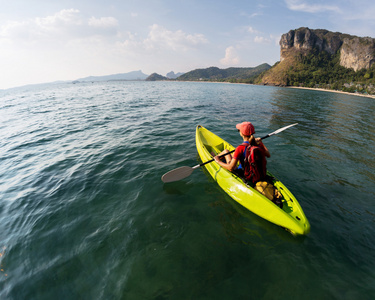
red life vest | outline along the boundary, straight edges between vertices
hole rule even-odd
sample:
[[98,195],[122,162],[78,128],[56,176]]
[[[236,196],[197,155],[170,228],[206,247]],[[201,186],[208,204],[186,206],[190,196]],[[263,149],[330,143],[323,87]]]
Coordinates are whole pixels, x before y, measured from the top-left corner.
[[266,170],[266,163],[267,163],[264,151],[261,147],[257,146],[248,145],[245,152],[244,164],[243,166],[245,179],[250,182],[254,184],[259,181],[265,180],[267,171]]

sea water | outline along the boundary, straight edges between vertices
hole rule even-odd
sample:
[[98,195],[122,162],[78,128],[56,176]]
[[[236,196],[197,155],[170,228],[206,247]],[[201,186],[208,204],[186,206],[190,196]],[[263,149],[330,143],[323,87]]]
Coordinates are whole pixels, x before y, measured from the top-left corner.
[[[170,82],[106,82],[98,83],[59,84],[29,87],[0,91],[0,299],[375,299],[375,117],[375,100],[370,98],[316,91],[234,84]],[[264,141],[271,153],[267,168],[294,193],[311,224],[311,233],[305,237],[294,237],[281,228],[253,214],[225,194],[203,168],[195,170],[191,176],[178,182],[163,184],[160,177],[168,171],[181,166],[194,166],[200,162],[195,145],[195,127],[202,125],[236,146],[242,141],[234,125],[248,120],[254,124],[257,136],[263,136],[289,124],[300,124]]]

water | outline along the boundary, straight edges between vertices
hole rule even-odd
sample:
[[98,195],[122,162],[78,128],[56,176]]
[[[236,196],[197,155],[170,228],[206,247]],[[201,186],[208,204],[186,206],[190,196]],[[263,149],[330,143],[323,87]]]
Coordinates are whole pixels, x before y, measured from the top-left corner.
[[[66,84],[13,89],[0,92],[0,299],[374,299],[375,295],[375,161],[374,157],[375,139],[374,99],[325,92],[245,85],[201,83],[151,82],[97,83]],[[193,166],[199,162],[195,146],[195,128],[199,123],[237,146],[241,141],[234,125],[245,120],[252,121],[259,137],[292,123],[300,124],[264,141],[272,154],[268,162],[269,170],[287,185],[296,196],[311,224],[311,233],[306,237],[294,237],[282,229],[256,216],[235,202],[218,187],[202,168],[183,181],[163,185],[159,177],[166,172],[182,165]]]

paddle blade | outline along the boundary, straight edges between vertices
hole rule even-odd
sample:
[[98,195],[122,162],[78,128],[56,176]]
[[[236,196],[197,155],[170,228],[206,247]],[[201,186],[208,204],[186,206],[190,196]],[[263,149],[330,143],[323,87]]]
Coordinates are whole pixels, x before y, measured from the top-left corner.
[[186,166],[184,166],[170,171],[164,174],[161,179],[165,183],[171,182],[178,181],[187,177],[190,176],[194,169],[194,168]]
[[294,123],[296,124],[292,124],[279,129],[274,132],[268,135],[271,136],[277,134],[287,129],[296,125],[298,125],[298,123]]

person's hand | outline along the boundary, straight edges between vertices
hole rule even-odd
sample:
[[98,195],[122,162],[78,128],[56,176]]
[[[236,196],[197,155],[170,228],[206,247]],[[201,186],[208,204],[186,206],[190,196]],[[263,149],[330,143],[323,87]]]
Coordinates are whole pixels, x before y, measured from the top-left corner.
[[220,160],[221,159],[217,156],[214,157],[215,162],[219,162]]
[[262,143],[262,139],[258,137],[259,138],[255,138],[256,143],[258,144],[256,145],[261,145]]

